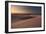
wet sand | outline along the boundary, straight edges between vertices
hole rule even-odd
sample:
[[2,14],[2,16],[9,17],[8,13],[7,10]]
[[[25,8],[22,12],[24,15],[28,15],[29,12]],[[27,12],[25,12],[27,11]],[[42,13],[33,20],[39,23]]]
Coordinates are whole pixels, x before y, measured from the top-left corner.
[[[41,16],[40,15],[26,15],[24,16],[24,15],[22,15],[21,16],[19,15],[19,16],[17,16],[17,17],[14,15],[14,16],[12,16],[12,20],[11,20],[11,28],[34,28],[34,27],[41,27]],[[16,18],[15,18],[16,17]],[[19,17],[19,18],[18,17]]]

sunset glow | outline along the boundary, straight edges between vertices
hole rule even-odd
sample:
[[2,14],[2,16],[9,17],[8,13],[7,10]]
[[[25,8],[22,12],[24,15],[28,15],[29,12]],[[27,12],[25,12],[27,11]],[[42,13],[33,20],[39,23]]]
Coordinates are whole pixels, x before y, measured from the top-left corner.
[[26,7],[18,6],[11,6],[11,13],[30,13],[27,8],[26,10]]

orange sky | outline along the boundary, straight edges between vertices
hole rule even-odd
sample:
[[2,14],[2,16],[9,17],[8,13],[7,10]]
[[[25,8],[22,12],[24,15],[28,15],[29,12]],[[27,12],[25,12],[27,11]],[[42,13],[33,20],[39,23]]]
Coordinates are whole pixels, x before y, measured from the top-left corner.
[[20,6],[21,7],[17,6],[11,6],[11,13],[31,13],[27,11],[24,7]]

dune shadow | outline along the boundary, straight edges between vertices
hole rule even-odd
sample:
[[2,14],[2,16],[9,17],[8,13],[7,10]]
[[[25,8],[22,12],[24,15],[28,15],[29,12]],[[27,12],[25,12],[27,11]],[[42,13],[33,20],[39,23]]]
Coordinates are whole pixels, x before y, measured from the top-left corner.
[[15,16],[11,15],[11,21],[14,22],[22,20],[30,19],[31,18],[35,18],[32,16],[27,16],[29,15],[25,16],[21,15],[22,16]]

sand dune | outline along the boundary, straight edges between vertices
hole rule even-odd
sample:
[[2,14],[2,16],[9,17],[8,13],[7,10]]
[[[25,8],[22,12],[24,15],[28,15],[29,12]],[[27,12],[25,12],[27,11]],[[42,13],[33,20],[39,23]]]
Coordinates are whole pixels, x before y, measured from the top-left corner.
[[[26,16],[21,16],[23,17],[17,20],[15,18],[11,19],[13,20],[11,24],[11,27],[14,28],[28,28],[37,27],[41,27],[41,16],[39,15],[30,15]],[[14,15],[14,17],[15,17],[15,16]]]

